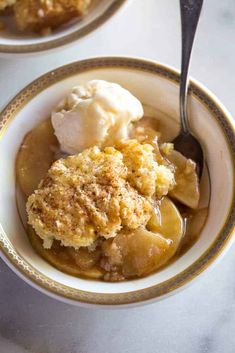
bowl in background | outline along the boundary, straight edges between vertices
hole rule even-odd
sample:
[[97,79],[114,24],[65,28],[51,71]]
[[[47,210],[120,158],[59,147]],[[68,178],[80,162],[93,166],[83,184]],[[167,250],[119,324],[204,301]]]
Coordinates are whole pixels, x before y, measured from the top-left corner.
[[54,49],[66,45],[75,41],[92,32],[98,28],[114,15],[128,0],[94,0],[89,8],[87,15],[80,19],[76,18],[68,23],[59,27],[46,36],[41,36],[34,33],[25,33],[17,30],[12,14],[5,16],[0,16],[0,20],[6,25],[4,30],[0,30],[0,54],[19,54],[40,52]]
[[235,136],[234,123],[230,115],[214,95],[194,80],[191,80],[189,105],[191,128],[202,143],[210,175],[211,185],[211,194],[208,218],[199,239],[187,252],[163,269],[144,278],[116,283],[110,283],[76,278],[59,271],[36,254],[29,242],[16,205],[15,196],[15,158],[23,138],[35,125],[49,116],[52,109],[73,85],[92,79],[102,79],[118,83],[132,92],[148,109],[155,118],[163,114],[167,124],[171,125],[171,139],[179,132],[178,107],[179,73],[170,67],[158,63],[140,59],[116,57],[90,59],[66,65],[44,75],[22,90],[7,106],[1,114],[0,131],[0,161],[2,173],[0,180],[0,255],[14,271],[34,287],[53,297],[69,303],[82,305],[115,307],[150,302],[161,299],[180,290],[219,260],[232,243],[235,220],[235,202],[234,198],[235,174],[234,156],[235,152]]

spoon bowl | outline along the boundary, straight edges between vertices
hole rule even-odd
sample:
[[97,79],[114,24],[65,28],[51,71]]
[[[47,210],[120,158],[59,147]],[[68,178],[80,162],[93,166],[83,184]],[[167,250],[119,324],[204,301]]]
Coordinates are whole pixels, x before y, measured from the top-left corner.
[[202,174],[203,170],[204,158],[202,147],[198,141],[192,134],[188,133],[189,134],[182,132],[172,141],[174,143],[174,147],[177,151],[181,153],[187,158],[192,159],[195,163],[196,161],[196,170],[200,181]]
[[188,77],[189,67],[194,40],[203,2],[203,0],[180,0],[182,36],[182,51],[181,66],[180,89],[180,120],[181,128],[180,133],[173,141],[175,149],[180,152],[186,157],[191,159],[197,163],[197,172],[200,180],[203,171],[204,161],[204,157],[202,148],[196,137],[191,134],[188,118],[187,108],[188,96]]

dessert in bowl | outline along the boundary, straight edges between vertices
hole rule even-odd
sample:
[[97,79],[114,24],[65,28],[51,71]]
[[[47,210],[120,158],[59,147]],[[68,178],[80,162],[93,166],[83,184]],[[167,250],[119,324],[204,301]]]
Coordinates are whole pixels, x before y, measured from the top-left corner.
[[127,0],[114,0],[110,1],[106,0],[10,0],[0,0],[0,53],[30,53],[48,50],[68,44],[80,38],[96,29],[112,16]]
[[[141,102],[120,85],[102,80],[92,80],[74,87],[52,111],[50,120],[43,121],[27,134],[22,143],[17,156],[16,168],[18,199],[25,199],[30,238],[37,252],[57,268],[67,273],[93,279],[112,281],[118,281],[145,276],[165,265],[177,254],[181,254],[186,244],[193,243],[199,235],[206,219],[208,203],[204,194],[204,205],[199,207],[201,198],[195,163],[174,150],[173,144],[163,141],[160,123],[157,118],[145,116]],[[197,229],[191,228],[197,218]],[[180,202],[179,208],[174,202]],[[58,158],[62,153],[64,158]],[[209,201],[209,189],[207,195]]]
[[0,158],[4,164],[5,174],[1,181],[2,199],[6,200],[0,205],[1,233],[1,244],[4,259],[32,283],[48,293],[73,302],[106,305],[132,304],[162,297],[183,286],[205,269],[230,243],[234,220],[233,207],[234,168],[230,145],[234,137],[229,115],[201,88],[193,82],[191,86],[190,113],[192,130],[199,137],[204,149],[211,183],[205,166],[200,185],[195,170],[195,164],[178,153],[170,142],[176,135],[179,129],[177,109],[178,74],[173,70],[161,65],[141,60],[120,58],[106,58],[84,61],[66,66],[44,76],[25,89],[3,113],[3,131],[0,148]]

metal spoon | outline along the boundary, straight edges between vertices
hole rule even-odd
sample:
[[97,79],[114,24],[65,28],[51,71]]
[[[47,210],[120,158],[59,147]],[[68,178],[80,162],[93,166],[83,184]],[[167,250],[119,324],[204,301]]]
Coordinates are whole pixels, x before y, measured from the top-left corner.
[[197,26],[201,11],[203,0],[180,0],[181,15],[182,37],[182,50],[181,67],[180,90],[180,119],[181,127],[180,134],[175,138],[173,142],[176,150],[182,153],[185,157],[190,158],[196,162],[197,166],[197,171],[200,179],[202,174],[203,166],[203,159],[204,161],[203,152],[201,146],[197,139],[190,133],[190,128],[188,120],[187,108],[188,88],[188,76],[189,66],[193,44]]

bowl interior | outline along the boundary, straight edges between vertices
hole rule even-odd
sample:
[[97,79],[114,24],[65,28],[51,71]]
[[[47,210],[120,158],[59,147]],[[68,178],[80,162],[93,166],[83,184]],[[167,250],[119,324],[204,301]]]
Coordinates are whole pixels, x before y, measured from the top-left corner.
[[17,52],[37,51],[40,50],[48,49],[71,42],[94,30],[113,14],[126,0],[93,0],[93,1],[86,16],[81,19],[77,18],[62,26],[57,29],[52,31],[52,33],[46,36],[41,36],[34,33],[26,33],[22,32],[17,29],[13,15],[1,16],[1,20],[5,25],[5,29],[0,32],[0,52],[11,52],[17,49]]
[[120,84],[132,92],[156,117],[163,114],[170,127],[170,133],[173,138],[177,133],[178,127],[178,85],[167,75],[168,69],[164,69],[165,74],[156,72],[148,72],[139,68],[111,67],[89,68],[89,64],[85,69],[78,73],[71,74],[67,77],[59,79],[55,78],[55,83],[51,84],[53,74],[48,74],[16,99],[15,104],[21,105],[21,100],[28,100],[3,127],[0,142],[0,161],[3,172],[0,179],[0,237],[5,240],[5,247],[16,250],[20,258],[25,260],[30,269],[39,273],[52,284],[58,283],[74,290],[80,290],[92,293],[106,294],[117,293],[131,293],[155,286],[173,278],[185,270],[203,255],[215,240],[226,222],[233,200],[234,176],[233,162],[229,145],[221,125],[207,105],[195,95],[191,95],[189,105],[192,130],[200,139],[203,145],[211,179],[211,198],[207,222],[198,241],[185,254],[170,265],[160,271],[142,279],[118,283],[108,283],[76,278],[58,271],[35,253],[28,240],[17,209],[15,199],[15,160],[17,152],[24,136],[29,131],[39,122],[45,119],[49,116],[52,109],[71,87],[79,83],[92,79],[102,79],[115,82]]

